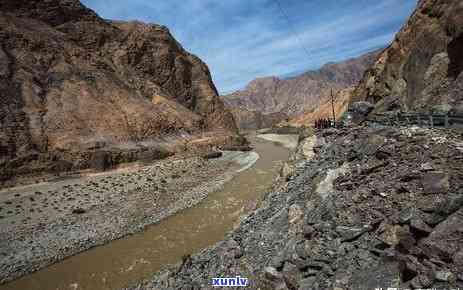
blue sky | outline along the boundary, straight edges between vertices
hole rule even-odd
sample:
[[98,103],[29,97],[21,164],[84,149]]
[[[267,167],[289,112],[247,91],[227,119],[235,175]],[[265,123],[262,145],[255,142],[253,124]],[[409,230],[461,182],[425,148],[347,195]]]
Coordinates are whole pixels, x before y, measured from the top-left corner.
[[292,24],[290,25],[279,9],[276,0],[85,0],[81,0],[85,5],[91,8],[104,18],[122,20],[135,20],[166,25],[174,36],[186,49],[202,58],[209,66],[215,83],[220,92],[225,93],[242,88],[254,78],[273,75],[285,76],[311,69],[316,69],[326,62],[343,60],[386,45],[390,42],[416,6],[416,0],[279,0],[284,11],[288,16]]

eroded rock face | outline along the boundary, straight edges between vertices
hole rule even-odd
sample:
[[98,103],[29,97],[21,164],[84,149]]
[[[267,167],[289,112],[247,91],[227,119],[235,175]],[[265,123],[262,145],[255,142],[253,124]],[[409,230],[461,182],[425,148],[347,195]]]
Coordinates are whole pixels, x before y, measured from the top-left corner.
[[[160,143],[160,138],[167,136],[192,135],[203,130],[221,132],[225,135],[237,132],[233,118],[219,98],[207,67],[200,59],[184,50],[164,26],[134,22],[115,22],[103,20],[77,0],[21,1],[8,0],[0,2],[0,138],[0,145],[3,179],[18,173],[16,169],[23,164],[51,162],[74,155],[91,150],[87,146],[89,142],[103,144],[104,148],[135,149],[141,142],[150,147]],[[25,171],[31,171],[26,165]]]
[[374,62],[378,54],[378,50],[356,58],[338,63],[329,63],[323,66],[320,70],[307,72],[298,76],[288,79],[281,79],[277,77],[267,77],[254,80],[243,90],[224,96],[227,105],[231,108],[240,128],[247,128],[251,127],[262,128],[269,125],[273,125],[302,114],[294,123],[300,123],[307,119],[313,120],[311,116],[303,117],[321,107],[325,107],[331,111],[331,105],[325,106],[330,96],[332,88],[335,92],[355,86],[366,71]]
[[354,100],[365,100],[376,104],[376,112],[393,110],[430,112],[434,106],[448,106],[450,111],[463,113],[463,100],[461,92],[463,88],[463,78],[462,74],[463,66],[463,3],[459,1],[437,0],[422,0],[408,22],[397,35],[392,44],[384,50],[375,64],[366,74],[360,85],[356,90]]

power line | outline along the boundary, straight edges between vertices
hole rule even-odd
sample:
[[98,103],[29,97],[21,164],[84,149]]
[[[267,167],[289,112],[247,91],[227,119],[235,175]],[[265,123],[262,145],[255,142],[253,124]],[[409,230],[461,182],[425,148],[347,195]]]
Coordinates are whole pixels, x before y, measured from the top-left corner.
[[311,55],[308,49],[304,46],[301,38],[297,32],[296,31],[295,27],[292,23],[288,15],[283,8],[280,1],[278,0],[274,0],[276,3],[281,13],[288,23],[288,25],[292,33],[299,43],[301,47],[307,55],[309,59],[310,57],[311,59]]

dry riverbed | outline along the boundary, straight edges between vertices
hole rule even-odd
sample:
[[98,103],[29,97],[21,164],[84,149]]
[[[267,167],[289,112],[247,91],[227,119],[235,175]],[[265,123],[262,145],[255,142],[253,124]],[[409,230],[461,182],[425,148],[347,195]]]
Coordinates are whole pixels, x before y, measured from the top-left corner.
[[121,170],[64,180],[57,182],[0,190],[0,284],[24,275],[85,250],[142,230],[147,225],[155,223],[183,209],[197,204],[211,192],[218,189],[236,174],[252,165],[259,158],[256,152],[224,152],[224,157],[208,161],[198,157],[183,159],[168,159],[157,162],[149,166],[135,166]]

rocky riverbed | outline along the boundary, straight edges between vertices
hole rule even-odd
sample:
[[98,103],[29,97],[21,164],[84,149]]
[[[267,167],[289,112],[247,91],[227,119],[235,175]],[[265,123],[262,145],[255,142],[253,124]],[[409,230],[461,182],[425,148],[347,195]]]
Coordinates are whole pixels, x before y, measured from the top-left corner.
[[463,288],[463,134],[457,131],[416,128],[371,128],[359,127],[339,130],[332,129],[321,132],[300,142],[298,151],[284,171],[284,177],[274,184],[257,210],[243,219],[240,225],[221,242],[190,257],[185,257],[182,263],[159,272],[150,279],[129,289],[213,289],[211,282],[213,277],[248,277],[250,289],[367,289],[396,287],[417,289],[421,288],[452,289]]
[[209,160],[199,157],[181,159],[171,158],[156,162],[150,166],[136,165],[123,169],[76,178],[64,179],[58,182],[45,183],[2,190],[0,196],[0,282],[5,282],[29,273],[84,250],[142,230],[146,225],[155,223],[180,210],[197,204],[211,192],[219,188],[236,174],[252,165],[258,159],[258,154],[253,152],[232,152],[226,151],[221,158]]

